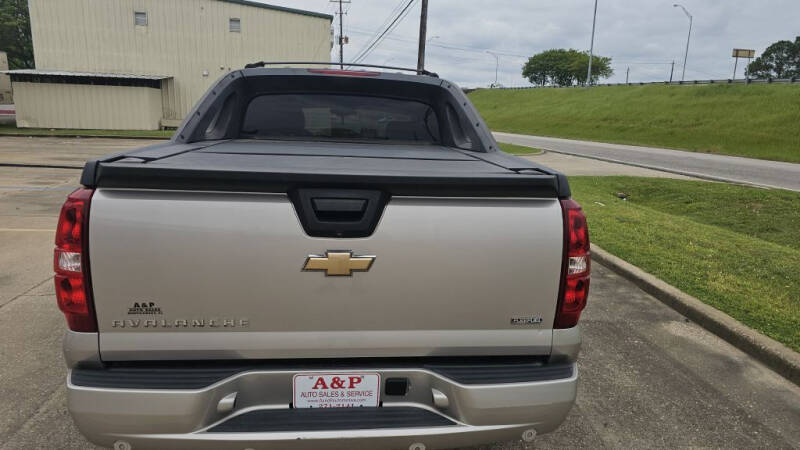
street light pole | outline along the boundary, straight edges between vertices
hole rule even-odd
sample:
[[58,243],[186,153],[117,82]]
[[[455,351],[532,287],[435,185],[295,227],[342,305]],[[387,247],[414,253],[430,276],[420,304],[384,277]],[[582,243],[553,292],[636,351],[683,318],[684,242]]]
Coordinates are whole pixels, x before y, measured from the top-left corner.
[[586,82],[589,87],[591,84],[592,67],[593,59],[593,49],[595,34],[596,20],[597,12],[598,0],[595,0],[594,6],[594,10],[592,30],[590,49],[588,70],[587,75],[587,80]]
[[499,61],[499,57],[496,53],[487,50],[486,53],[490,54],[495,57],[496,61],[495,79],[494,83],[492,87],[496,87],[497,85],[498,79]]
[[689,30],[687,40],[683,69],[682,76],[682,80],[680,81],[685,81],[685,75],[687,62],[688,58],[688,54],[691,36],[692,27],[693,23],[693,18],[691,14],[687,11],[685,7],[679,4],[674,4],[673,7],[680,7],[689,19]]

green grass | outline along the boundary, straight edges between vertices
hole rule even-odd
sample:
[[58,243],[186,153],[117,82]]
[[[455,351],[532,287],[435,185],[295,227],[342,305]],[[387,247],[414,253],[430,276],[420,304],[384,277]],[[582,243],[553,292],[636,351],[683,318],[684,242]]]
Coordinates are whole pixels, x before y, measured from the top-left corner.
[[[800,269],[800,193],[694,181],[629,177],[570,177],[574,197],[584,206],[589,222],[592,241],[613,254],[635,265],[795,350],[800,352]],[[618,191],[628,195],[626,202],[616,197]]]
[[564,89],[498,90],[481,89],[470,93],[470,98],[493,130],[525,134],[671,148],[800,163],[800,85],[749,85],[662,86],[652,85]]
[[514,145],[515,144],[498,143],[501,150],[507,153],[518,155],[534,155],[541,154],[542,150],[530,147]]
[[155,130],[151,131],[133,130],[89,130],[67,129],[18,128],[12,125],[0,125],[0,136],[64,136],[87,137],[117,137],[140,138],[170,138],[175,130]]

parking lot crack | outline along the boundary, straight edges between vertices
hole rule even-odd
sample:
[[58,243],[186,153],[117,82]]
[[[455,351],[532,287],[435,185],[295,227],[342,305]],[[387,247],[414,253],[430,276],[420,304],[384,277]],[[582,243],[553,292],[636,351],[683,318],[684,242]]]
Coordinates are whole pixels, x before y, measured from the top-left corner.
[[40,287],[45,283],[53,279],[52,275],[44,280],[36,284],[32,287],[17,295],[13,297],[4,303],[0,305],[0,311],[2,309],[16,300],[27,295],[31,292]]

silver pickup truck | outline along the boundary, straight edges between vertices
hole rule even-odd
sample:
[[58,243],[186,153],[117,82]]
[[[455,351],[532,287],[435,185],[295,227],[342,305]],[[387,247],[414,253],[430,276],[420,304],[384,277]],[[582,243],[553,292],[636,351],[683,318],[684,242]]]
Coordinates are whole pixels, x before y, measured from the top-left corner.
[[250,449],[389,448],[417,450],[460,447],[513,439],[529,441],[560,426],[575,402],[580,331],[578,321],[588,294],[590,265],[587,223],[562,174],[502,152],[477,112],[457,85],[434,76],[348,70],[249,68],[229,73],[211,88],[168,142],[87,162],[79,188],[64,203],[57,230],[55,256],[56,297],[69,327],[64,342],[69,410],[79,430],[94,443],[119,449]]

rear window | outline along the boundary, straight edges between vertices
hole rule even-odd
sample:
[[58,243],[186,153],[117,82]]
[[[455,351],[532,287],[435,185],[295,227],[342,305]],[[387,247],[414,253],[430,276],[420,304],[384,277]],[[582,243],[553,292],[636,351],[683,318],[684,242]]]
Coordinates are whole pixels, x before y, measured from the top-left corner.
[[430,106],[420,102],[388,98],[345,95],[305,94],[278,94],[260,96],[253,99],[246,110],[240,137],[259,139],[280,139],[374,141],[438,143],[440,139],[438,118]]

